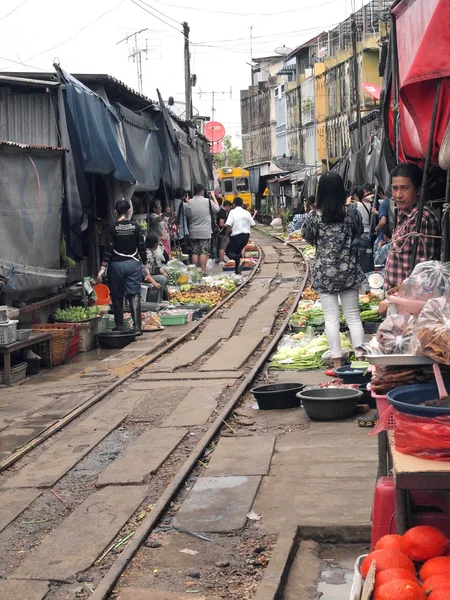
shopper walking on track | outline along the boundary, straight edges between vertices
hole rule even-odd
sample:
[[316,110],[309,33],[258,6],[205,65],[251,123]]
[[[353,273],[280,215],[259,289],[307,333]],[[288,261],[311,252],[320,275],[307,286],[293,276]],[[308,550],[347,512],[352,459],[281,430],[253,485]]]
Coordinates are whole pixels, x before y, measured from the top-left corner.
[[[235,208],[230,211],[226,223],[230,238],[229,243],[226,249],[226,255],[231,259],[235,261],[235,269],[236,275],[240,273],[242,269],[240,263],[242,252],[249,240],[252,226],[255,226],[255,222],[250,213],[243,208],[243,201],[240,197],[236,197],[234,201]],[[256,216],[256,210],[254,214]]]
[[358,291],[361,284],[365,283],[365,277],[359,265],[357,255],[353,247],[364,231],[359,212],[352,207],[346,207],[346,195],[342,178],[337,173],[327,172],[320,177],[318,188],[316,209],[309,214],[302,231],[302,236],[307,242],[316,247],[316,258],[312,268],[312,288],[320,294],[320,300],[324,311],[325,327],[330,353],[334,368],[341,366],[343,356],[340,338],[340,302],[349,328],[354,349],[364,344],[364,333],[360,316]]
[[196,184],[194,188],[194,196],[190,202],[190,222],[189,226],[190,240],[192,252],[192,263],[195,265],[199,264],[204,275],[206,271],[207,258],[211,255],[211,245],[212,241],[213,223],[215,226],[215,216],[219,211],[219,205],[213,194],[211,200],[205,196],[205,187],[200,184]]
[[135,329],[140,335],[142,331],[141,298],[141,286],[143,272],[145,278],[149,279],[149,272],[147,266],[147,257],[145,239],[141,228],[135,221],[131,221],[133,211],[129,201],[123,199],[118,201],[115,208],[117,216],[117,222],[105,231],[106,237],[105,251],[101,269],[97,277],[101,281],[108,266],[108,280],[112,301],[116,330],[122,330],[124,318],[124,296],[128,300]]

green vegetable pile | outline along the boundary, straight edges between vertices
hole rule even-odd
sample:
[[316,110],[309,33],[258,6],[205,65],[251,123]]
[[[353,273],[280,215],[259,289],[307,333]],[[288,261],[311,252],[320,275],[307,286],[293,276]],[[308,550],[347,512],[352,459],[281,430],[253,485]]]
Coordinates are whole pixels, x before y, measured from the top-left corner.
[[69,322],[69,323],[85,321],[99,316],[99,311],[98,307],[90,307],[86,308],[82,307],[69,307],[65,309],[59,309],[55,311],[54,316],[56,321],[63,322]]
[[380,316],[377,310],[369,309],[370,310],[365,310],[360,313],[361,319],[364,322],[376,322],[380,320]]
[[[270,368],[280,370],[306,370],[317,369],[323,366],[322,356],[328,349],[328,343],[325,334],[315,338],[310,342],[304,346],[280,348],[277,351],[272,357],[270,364]],[[351,343],[345,334],[341,334],[341,344],[343,349],[352,349]]]
[[291,324],[297,327],[305,328],[308,326],[318,327],[324,324],[324,316],[323,309],[317,306],[313,305],[312,306],[302,309],[297,310],[297,312],[293,314],[291,320]]

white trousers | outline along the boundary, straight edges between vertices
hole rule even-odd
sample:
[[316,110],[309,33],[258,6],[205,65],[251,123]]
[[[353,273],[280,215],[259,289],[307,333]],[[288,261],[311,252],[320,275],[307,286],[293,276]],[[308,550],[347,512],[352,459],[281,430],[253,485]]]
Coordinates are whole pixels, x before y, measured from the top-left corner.
[[339,299],[348,325],[353,346],[355,348],[365,343],[365,337],[362,322],[360,316],[358,289],[353,290],[347,290],[338,294],[334,294],[320,293],[320,299],[324,313],[325,325],[325,330],[332,360],[342,358],[342,350],[340,338],[340,320]]

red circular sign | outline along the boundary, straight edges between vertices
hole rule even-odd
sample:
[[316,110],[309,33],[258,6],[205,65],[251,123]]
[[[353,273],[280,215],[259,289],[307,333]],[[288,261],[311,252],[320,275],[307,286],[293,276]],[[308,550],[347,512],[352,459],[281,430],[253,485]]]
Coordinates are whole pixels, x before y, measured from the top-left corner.
[[223,151],[223,145],[221,141],[217,141],[219,142],[213,142],[211,148],[211,153],[213,154],[217,154]]
[[226,133],[225,128],[221,123],[215,121],[211,121],[205,124],[205,136],[209,141],[213,142],[217,142],[223,139]]

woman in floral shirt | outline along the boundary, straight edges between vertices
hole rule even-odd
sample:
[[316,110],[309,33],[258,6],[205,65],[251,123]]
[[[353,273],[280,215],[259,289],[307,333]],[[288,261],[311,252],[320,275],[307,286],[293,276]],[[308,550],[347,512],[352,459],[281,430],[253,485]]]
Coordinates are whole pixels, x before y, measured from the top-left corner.
[[346,195],[342,179],[337,173],[327,172],[321,176],[319,182],[316,209],[309,214],[302,231],[302,236],[307,242],[316,247],[316,257],[312,269],[312,282],[311,287],[319,293],[325,320],[325,331],[334,368],[341,366],[343,356],[340,339],[340,301],[349,328],[354,349],[364,344],[364,333],[359,310],[359,288],[365,281],[365,277],[359,265],[354,242],[363,234],[362,220],[353,206],[346,207]]

